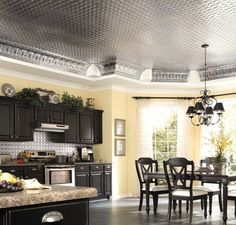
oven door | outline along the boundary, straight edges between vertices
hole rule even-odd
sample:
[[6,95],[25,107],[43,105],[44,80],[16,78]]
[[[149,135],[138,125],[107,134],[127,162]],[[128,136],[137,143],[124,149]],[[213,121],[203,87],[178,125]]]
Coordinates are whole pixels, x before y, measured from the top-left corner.
[[75,170],[74,166],[59,166],[61,167],[55,166],[45,166],[45,184],[50,185],[56,185],[71,186],[75,186]]

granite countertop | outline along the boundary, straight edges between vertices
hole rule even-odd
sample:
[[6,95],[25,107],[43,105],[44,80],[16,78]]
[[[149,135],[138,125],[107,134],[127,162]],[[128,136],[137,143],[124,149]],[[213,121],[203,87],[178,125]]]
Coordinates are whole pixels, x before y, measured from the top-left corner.
[[17,192],[4,193],[0,193],[0,208],[9,208],[13,207],[26,206],[30,205],[47,203],[64,201],[68,200],[72,200],[88,198],[96,197],[97,196],[97,192],[96,188],[84,187],[80,187],[58,186],[51,186],[51,189],[26,190],[21,191]]

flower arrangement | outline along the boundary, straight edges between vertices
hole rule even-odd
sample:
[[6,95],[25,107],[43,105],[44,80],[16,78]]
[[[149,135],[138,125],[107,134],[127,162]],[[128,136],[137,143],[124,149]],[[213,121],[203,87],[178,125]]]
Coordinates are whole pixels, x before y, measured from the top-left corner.
[[227,151],[232,143],[232,141],[230,139],[229,135],[225,134],[224,129],[222,129],[220,133],[221,134],[218,134],[212,133],[209,140],[212,145],[216,148],[216,153],[214,157],[214,159],[215,163],[219,163],[226,162],[226,160],[225,155]]

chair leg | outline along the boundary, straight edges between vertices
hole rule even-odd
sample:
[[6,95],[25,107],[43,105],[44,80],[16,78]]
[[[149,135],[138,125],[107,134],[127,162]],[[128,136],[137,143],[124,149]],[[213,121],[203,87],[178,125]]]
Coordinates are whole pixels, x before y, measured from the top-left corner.
[[[168,218],[170,221],[171,216],[172,206],[172,200],[169,196],[168,212]],[[176,202],[174,199],[173,203],[175,201]],[[174,204],[175,206],[175,203]]]
[[176,200],[173,200],[173,208],[174,214],[176,212],[176,208],[177,204]]
[[141,191],[140,194],[139,206],[138,210],[141,211],[142,207],[143,199],[143,193]]
[[186,211],[188,214],[189,208],[189,201],[186,201]]
[[234,214],[236,218],[236,199],[234,202],[235,209],[234,207]]
[[205,197],[204,200],[204,217],[206,220],[207,216],[207,197]]
[[154,214],[156,214],[158,201],[158,194],[154,193],[153,194],[153,208]]
[[209,198],[209,215],[213,214],[212,213],[212,202],[213,194],[211,193],[208,194]]
[[189,224],[193,223],[192,222],[193,206],[193,202],[191,199],[189,205],[190,203],[190,211],[189,220]]
[[183,201],[179,200],[179,215],[183,214],[182,213],[182,202]]
[[220,211],[221,213],[223,210],[222,203],[222,199],[221,190],[218,196],[219,205]]
[[201,208],[203,211],[204,207],[203,200],[201,198]]

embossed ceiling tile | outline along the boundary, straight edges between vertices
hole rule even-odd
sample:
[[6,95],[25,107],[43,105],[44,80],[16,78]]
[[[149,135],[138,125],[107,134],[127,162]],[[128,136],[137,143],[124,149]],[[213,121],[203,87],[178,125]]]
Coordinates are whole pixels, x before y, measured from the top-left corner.
[[115,58],[139,66],[169,71],[184,72],[195,69],[202,69],[204,66],[203,62],[204,58],[201,46],[204,42],[209,44],[207,62],[210,67],[215,67],[219,65],[226,65],[235,63],[236,59],[235,49],[236,43],[236,1],[226,0],[111,0],[0,0],[0,41],[4,43],[36,52],[72,60],[93,63],[108,61]]

